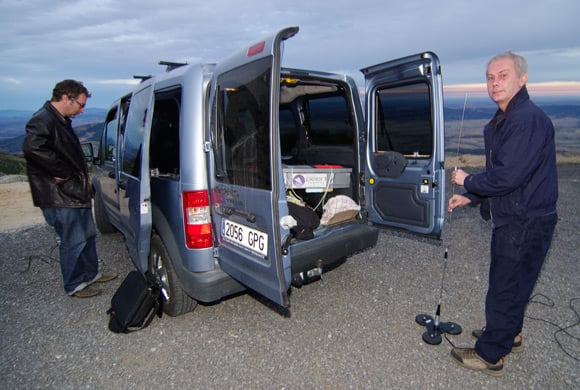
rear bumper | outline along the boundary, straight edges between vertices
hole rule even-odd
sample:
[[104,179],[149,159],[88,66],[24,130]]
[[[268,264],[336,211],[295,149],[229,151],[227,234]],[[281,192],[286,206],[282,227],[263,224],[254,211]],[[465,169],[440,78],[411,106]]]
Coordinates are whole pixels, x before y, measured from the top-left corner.
[[198,273],[192,272],[187,272],[182,279],[183,287],[187,294],[199,302],[210,303],[218,301],[226,297],[246,290],[247,289],[220,269],[210,271]]
[[[332,268],[354,254],[375,246],[378,239],[378,230],[372,227],[358,223],[346,223],[316,230],[314,239],[303,241],[298,241],[291,244],[289,248],[292,258],[291,272],[293,276],[302,273],[306,274],[310,270],[319,268],[324,271]],[[220,269],[216,269],[208,272],[186,272],[181,279],[184,288],[189,295],[198,301],[207,303],[216,301],[245,290],[244,286],[236,281]]]
[[378,229],[358,223],[348,223],[316,230],[314,239],[293,243],[289,248],[292,260],[291,271],[292,275],[307,271],[316,268],[327,269],[353,255],[375,246],[378,239]]

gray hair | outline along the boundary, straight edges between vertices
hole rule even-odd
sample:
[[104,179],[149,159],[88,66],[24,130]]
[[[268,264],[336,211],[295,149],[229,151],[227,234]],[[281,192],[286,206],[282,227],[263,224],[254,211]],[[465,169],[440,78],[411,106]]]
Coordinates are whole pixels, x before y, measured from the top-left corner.
[[496,55],[490,59],[487,65],[488,67],[493,62],[500,59],[511,59],[514,63],[515,69],[518,76],[521,76],[528,73],[528,65],[526,60],[523,56],[516,54],[511,51],[507,51]]

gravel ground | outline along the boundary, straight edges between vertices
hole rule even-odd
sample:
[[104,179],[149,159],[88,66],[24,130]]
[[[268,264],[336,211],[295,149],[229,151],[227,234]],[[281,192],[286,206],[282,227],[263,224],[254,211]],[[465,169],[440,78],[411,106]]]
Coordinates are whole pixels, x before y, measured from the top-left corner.
[[[323,280],[292,291],[292,318],[282,317],[253,295],[243,294],[213,305],[199,305],[194,312],[178,317],[156,318],[149,328],[127,335],[114,334],[108,330],[106,310],[121,278],[102,286],[103,295],[85,300],[67,297],[62,290],[53,231],[45,225],[0,234],[0,287],[4,292],[0,300],[0,379],[4,389],[56,388],[60,389],[157,388],[332,389],[365,388],[428,389],[435,388],[580,389],[580,347],[579,343],[580,279],[578,232],[580,225],[579,209],[576,198],[580,192],[580,173],[577,165],[560,166],[560,217],[551,251],[535,290],[536,296],[529,305],[525,325],[525,351],[506,357],[506,376],[495,378],[458,367],[449,358],[450,343],[445,340],[438,346],[425,345],[421,337],[425,328],[415,324],[415,315],[422,313],[433,314],[439,298],[445,247],[450,251],[443,289],[442,321],[455,321],[464,328],[463,334],[448,337],[457,346],[473,345],[470,330],[484,325],[483,305],[487,284],[489,225],[480,220],[476,208],[456,211],[446,227],[443,246],[412,238],[382,233],[376,247],[352,258],[340,267],[324,275]],[[98,247],[105,271],[113,270],[125,276],[132,268],[120,234],[98,236]],[[557,329],[573,325],[565,333]]]

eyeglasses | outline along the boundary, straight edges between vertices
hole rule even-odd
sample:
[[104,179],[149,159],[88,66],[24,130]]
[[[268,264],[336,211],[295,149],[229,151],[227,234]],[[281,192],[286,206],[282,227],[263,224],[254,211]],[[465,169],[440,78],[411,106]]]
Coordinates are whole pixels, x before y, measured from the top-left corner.
[[86,104],[87,103],[83,103],[79,102],[76,98],[71,98],[69,99],[77,103],[77,105],[78,103],[81,109],[85,108]]

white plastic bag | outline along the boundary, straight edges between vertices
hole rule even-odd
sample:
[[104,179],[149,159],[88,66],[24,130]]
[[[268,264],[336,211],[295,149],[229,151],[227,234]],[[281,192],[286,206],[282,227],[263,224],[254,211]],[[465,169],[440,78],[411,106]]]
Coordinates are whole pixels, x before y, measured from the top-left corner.
[[360,206],[349,197],[345,195],[337,195],[337,196],[330,198],[323,208],[324,211],[320,221],[321,225],[329,225],[354,218],[360,210]]

